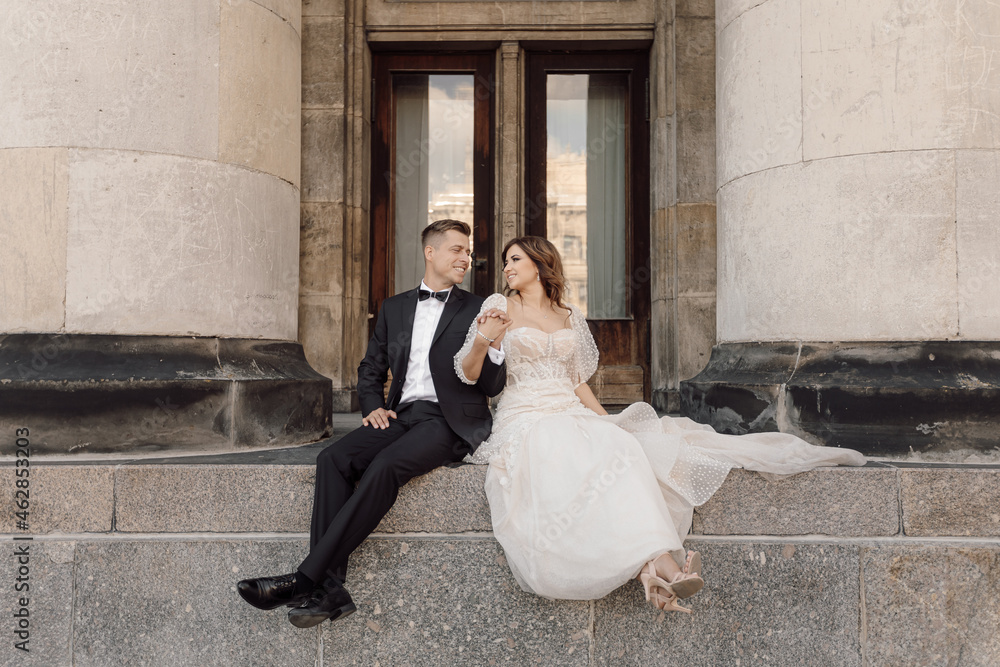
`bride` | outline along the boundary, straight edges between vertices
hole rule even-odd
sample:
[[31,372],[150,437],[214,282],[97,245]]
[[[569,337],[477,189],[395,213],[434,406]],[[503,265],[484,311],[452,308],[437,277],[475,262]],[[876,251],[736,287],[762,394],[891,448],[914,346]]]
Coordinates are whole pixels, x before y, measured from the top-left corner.
[[496,538],[503,547],[513,575],[524,590],[549,598],[586,600],[601,598],[638,575],[647,597],[657,608],[691,612],[677,603],[703,587],[699,554],[682,550],[692,521],[693,507],[706,503],[734,467],[787,475],[825,465],[864,465],[864,456],[852,450],[815,446],[787,433],[761,433],[733,437],[686,418],[658,417],[650,405],[636,402],[617,415],[608,415],[586,383],[598,366],[598,351],[584,316],[564,303],[565,283],[559,253],[546,238],[524,236],[507,243],[502,253],[508,295],[493,294],[486,300],[455,360],[456,373],[467,384],[476,382],[489,346],[503,350],[507,364],[507,383],[498,403],[492,434],[467,461],[489,464],[485,484]]

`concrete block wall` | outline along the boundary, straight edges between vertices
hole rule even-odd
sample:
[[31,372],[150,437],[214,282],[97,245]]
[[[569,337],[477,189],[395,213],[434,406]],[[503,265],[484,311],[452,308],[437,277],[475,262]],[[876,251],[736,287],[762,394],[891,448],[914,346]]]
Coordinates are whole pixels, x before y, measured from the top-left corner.
[[[287,449],[286,462],[250,463],[143,462],[33,465],[31,531],[19,531],[13,523],[13,485],[5,485],[4,549],[28,545],[31,553],[30,654],[15,650],[10,641],[0,653],[4,665],[445,665],[654,665],[995,665],[1000,659],[1000,612],[994,602],[1000,590],[1000,467],[872,463],[862,469],[825,469],[778,480],[737,469],[711,501],[697,510],[688,546],[702,551],[707,587],[688,602],[695,613],[664,615],[646,604],[636,581],[597,601],[550,601],[520,591],[492,534],[482,485],[485,468],[470,466],[438,470],[405,486],[395,507],[352,559],[348,585],[359,612],[339,623],[306,630],[292,628],[281,611],[263,612],[242,603],[234,588],[240,578],[290,572],[306,553],[314,471],[311,462]],[[10,620],[18,602],[10,591],[0,612]]]

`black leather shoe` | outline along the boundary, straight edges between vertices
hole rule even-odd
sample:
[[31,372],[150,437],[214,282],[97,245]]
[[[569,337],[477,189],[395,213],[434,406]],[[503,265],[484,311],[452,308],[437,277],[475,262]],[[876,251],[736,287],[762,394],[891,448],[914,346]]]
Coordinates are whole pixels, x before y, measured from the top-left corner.
[[328,619],[334,621],[352,614],[356,609],[351,597],[343,586],[334,582],[329,582],[325,585],[317,587],[305,602],[289,611],[288,616],[290,623],[299,628],[310,628]]
[[239,582],[237,586],[240,596],[247,602],[258,609],[269,610],[282,606],[298,606],[308,599],[310,593],[302,593],[296,594],[296,573],[286,575],[243,580]]

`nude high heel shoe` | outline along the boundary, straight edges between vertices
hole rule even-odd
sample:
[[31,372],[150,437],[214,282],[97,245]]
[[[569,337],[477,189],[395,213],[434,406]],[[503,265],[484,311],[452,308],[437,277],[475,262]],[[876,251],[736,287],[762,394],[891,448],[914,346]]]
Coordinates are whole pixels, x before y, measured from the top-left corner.
[[704,586],[704,580],[696,573],[692,573],[678,572],[668,584],[670,591],[680,598],[684,599],[692,596],[701,590]]
[[[668,582],[657,575],[654,562],[651,560],[644,565],[639,575],[639,579],[643,586],[645,594],[645,599],[652,602],[655,607],[662,609],[660,602],[665,600],[670,594],[670,585]],[[667,596],[661,595],[658,591],[659,588],[667,592]]]
[[665,611],[678,611],[691,614],[691,610],[678,604],[678,595],[674,593],[670,584],[656,574],[654,562],[650,561],[643,568],[640,573],[639,578],[644,588],[646,600],[651,602],[656,608]]
[[688,551],[686,560],[681,573],[676,574],[671,583],[671,590],[681,598],[686,598],[691,596],[700,591],[704,584],[704,579],[700,576],[701,568],[701,560],[700,553],[696,551]]
[[677,603],[677,596],[669,592],[664,598],[665,603],[659,608],[665,611],[678,611],[691,614],[693,610],[682,606]]

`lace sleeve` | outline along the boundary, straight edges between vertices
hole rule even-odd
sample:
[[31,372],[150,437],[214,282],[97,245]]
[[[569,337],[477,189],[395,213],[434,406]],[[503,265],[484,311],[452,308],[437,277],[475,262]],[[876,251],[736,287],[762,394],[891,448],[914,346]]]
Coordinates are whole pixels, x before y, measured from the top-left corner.
[[507,313],[507,303],[506,299],[502,294],[494,293],[487,298],[484,302],[479,313],[471,324],[464,344],[454,358],[454,363],[456,374],[463,383],[474,385],[477,381],[471,381],[464,375],[463,364],[465,358],[471,351],[476,336],[478,331],[478,318],[485,312],[490,309],[496,309]]
[[571,320],[573,329],[576,334],[576,344],[572,366],[570,370],[571,378],[574,388],[587,381],[597,370],[599,358],[599,353],[595,342],[585,318],[576,308],[572,308]]

